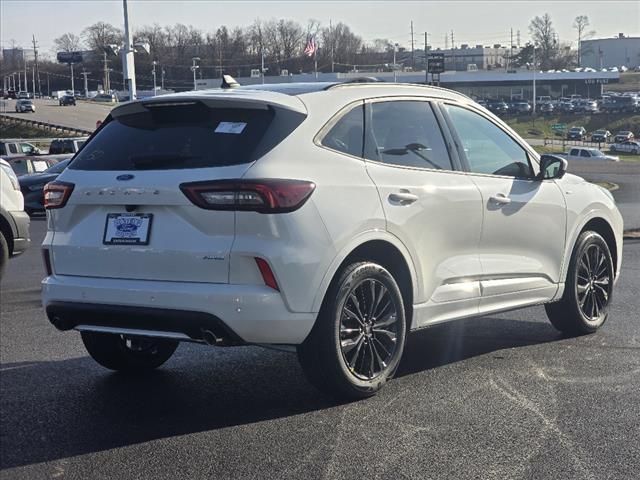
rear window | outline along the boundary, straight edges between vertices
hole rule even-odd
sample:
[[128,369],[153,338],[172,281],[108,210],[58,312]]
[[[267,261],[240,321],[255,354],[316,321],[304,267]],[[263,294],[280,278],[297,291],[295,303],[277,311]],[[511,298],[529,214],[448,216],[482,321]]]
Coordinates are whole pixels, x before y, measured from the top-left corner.
[[73,153],[73,145],[72,141],[68,140],[61,141],[54,141],[52,142],[49,150],[49,154],[56,154]]
[[202,168],[243,164],[254,160],[254,152],[273,120],[274,113],[273,109],[210,108],[201,103],[148,107],[148,111],[124,116],[108,122],[101,130],[78,154],[69,168],[80,170],[126,170]]

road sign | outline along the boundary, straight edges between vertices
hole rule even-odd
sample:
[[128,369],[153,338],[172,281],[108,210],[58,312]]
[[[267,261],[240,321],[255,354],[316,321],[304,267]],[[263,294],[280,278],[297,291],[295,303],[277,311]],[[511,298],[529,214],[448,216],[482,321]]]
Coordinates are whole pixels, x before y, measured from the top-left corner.
[[430,53],[428,56],[428,73],[437,74],[443,73],[445,71],[444,66],[444,53]]
[[567,126],[565,123],[557,123],[559,124],[555,124],[551,125],[551,129],[556,130],[565,130]]
[[68,63],[66,64],[81,63],[83,60],[83,52],[79,51],[74,52],[57,52],[57,59],[59,63]]

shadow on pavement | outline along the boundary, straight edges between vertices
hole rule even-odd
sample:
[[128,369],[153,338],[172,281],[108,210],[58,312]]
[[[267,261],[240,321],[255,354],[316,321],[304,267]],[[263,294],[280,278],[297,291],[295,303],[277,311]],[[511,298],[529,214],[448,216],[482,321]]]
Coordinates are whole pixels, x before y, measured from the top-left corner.
[[[86,357],[57,361],[2,364],[0,376],[0,467],[5,469],[105,450],[163,438],[282,418],[335,407],[340,405],[320,394],[306,382],[295,355],[252,347],[219,349],[183,344],[166,366],[143,377],[130,377],[108,372]],[[498,350],[560,340],[560,336],[548,324],[495,318],[483,318],[436,326],[410,336],[398,376],[414,374]]]

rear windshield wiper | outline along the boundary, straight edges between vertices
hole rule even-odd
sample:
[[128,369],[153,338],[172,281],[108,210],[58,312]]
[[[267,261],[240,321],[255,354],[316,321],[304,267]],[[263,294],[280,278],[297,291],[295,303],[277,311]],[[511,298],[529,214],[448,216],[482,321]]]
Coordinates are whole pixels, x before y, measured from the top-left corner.
[[129,159],[134,167],[137,169],[151,169],[159,167],[164,167],[177,164],[181,164],[188,160],[198,159],[203,157],[192,155],[185,155],[177,153],[168,153],[166,154],[151,154],[130,156]]

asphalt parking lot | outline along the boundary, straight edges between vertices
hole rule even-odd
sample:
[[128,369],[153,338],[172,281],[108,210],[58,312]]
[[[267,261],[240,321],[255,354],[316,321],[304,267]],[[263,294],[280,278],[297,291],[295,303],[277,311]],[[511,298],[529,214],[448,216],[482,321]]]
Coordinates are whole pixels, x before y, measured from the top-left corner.
[[331,478],[472,478],[637,479],[640,468],[640,348],[638,286],[640,275],[640,240],[625,241],[623,267],[608,322],[596,335],[564,339],[547,321],[542,306],[439,326],[412,334],[398,376],[374,399],[342,405],[320,395],[305,379],[294,355],[255,347],[217,348],[183,344],[163,368],[145,377],[127,377],[105,371],[88,357],[76,332],[58,333],[47,321],[41,307],[39,282],[43,275],[39,249],[46,228],[44,218],[32,221],[33,248],[10,262],[2,287],[0,329],[0,475],[1,479],[174,478]]

